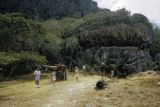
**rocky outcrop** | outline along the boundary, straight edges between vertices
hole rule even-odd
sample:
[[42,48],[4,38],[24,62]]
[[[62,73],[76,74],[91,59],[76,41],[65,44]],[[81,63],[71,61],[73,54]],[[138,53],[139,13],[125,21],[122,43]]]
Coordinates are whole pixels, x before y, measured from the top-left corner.
[[93,11],[98,9],[97,7],[97,3],[91,0],[0,0],[0,13],[21,12],[27,17],[30,18],[39,19],[56,18],[61,18],[66,16],[75,14],[77,13],[81,15],[87,14],[88,12]]
[[148,68],[150,64],[151,62],[152,64],[152,59],[150,55],[148,50],[140,50],[139,48],[135,47],[127,46],[129,47],[116,47],[112,46],[114,47],[99,47],[101,48],[96,47],[88,49],[85,51],[85,55],[86,55],[85,59],[89,59],[93,61],[98,64],[102,63],[101,62],[118,65],[123,59],[127,57],[129,58],[127,62],[125,64],[128,66],[132,67],[136,69],[136,71],[143,71],[147,69],[148,69]]

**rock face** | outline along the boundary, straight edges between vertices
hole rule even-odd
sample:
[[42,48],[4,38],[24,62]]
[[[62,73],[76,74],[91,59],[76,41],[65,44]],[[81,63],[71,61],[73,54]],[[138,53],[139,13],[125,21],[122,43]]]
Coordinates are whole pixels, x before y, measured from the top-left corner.
[[22,12],[25,16],[29,18],[40,19],[55,18],[59,18],[78,13],[78,14],[83,15],[91,11],[97,10],[97,3],[91,0],[0,0],[0,13],[15,12]]
[[96,47],[88,49],[85,51],[86,57],[85,59],[89,60],[88,59],[92,60],[92,62],[99,64],[102,62],[105,62],[106,63],[118,65],[121,61],[127,57],[128,57],[128,59],[126,63],[124,63],[128,66],[132,67],[136,69],[136,71],[143,71],[147,69],[148,69],[148,68],[150,64],[151,62],[152,64],[152,59],[150,55],[148,50],[140,50],[139,48],[135,47],[127,46],[129,47],[116,47],[112,46],[114,47],[106,47],[94,48]]

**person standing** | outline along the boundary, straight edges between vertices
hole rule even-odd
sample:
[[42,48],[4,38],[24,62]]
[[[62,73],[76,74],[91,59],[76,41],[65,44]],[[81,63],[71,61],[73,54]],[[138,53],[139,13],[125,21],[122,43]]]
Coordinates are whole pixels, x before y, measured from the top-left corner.
[[111,70],[111,78],[113,78],[115,73],[113,72],[115,71]]
[[72,74],[72,78],[74,76],[75,68],[75,66],[72,62],[70,65],[70,71]]
[[51,74],[53,82],[54,87],[55,86],[56,76],[56,71],[53,71]]
[[82,68],[84,75],[85,77],[86,75],[86,66],[84,65],[83,64]]
[[39,67],[36,68],[38,69],[34,71],[35,80],[35,84],[36,86],[35,85],[36,88],[39,87],[39,84],[41,72]]
[[101,64],[100,71],[101,73],[102,79],[102,81],[105,74],[105,70],[106,66],[105,63],[102,62]]
[[75,70],[76,82],[79,82],[79,74],[78,67],[75,67]]
[[64,66],[63,71],[64,80],[67,80],[67,68],[68,67]]

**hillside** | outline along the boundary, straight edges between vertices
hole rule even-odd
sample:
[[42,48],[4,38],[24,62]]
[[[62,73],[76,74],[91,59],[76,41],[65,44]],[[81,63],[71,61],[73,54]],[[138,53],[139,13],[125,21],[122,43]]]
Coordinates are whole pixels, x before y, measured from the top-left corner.
[[13,13],[18,12],[23,13],[24,16],[28,18],[40,20],[44,19],[55,18],[59,19],[60,18],[66,17],[71,15],[76,17],[80,17],[83,16],[92,11],[94,11],[98,10],[97,3],[91,0],[0,0],[0,13]]
[[[149,47],[150,49],[151,42],[153,39],[153,29],[151,24],[145,16],[141,14],[135,14],[131,15],[130,12],[124,9],[123,9],[113,12],[105,10],[104,10],[95,14],[92,14],[88,20],[86,15],[83,22],[81,25],[71,29],[69,29],[62,34],[61,36],[64,38],[65,42],[64,46],[66,59],[65,60],[66,63],[74,61],[79,65],[82,65],[82,63],[89,64],[87,65],[92,65],[92,67],[100,66],[103,61],[109,67],[112,63],[112,65],[116,65],[122,61],[123,59],[128,58],[126,65],[133,68],[137,71],[142,71],[148,69],[150,64],[152,63],[152,56],[151,58]],[[71,41],[71,39],[73,40],[75,41]],[[72,52],[70,51],[72,48]],[[69,61],[67,62],[67,60],[71,60]]]
[[[145,15],[136,13],[132,15],[130,11],[125,9],[121,9],[116,11],[111,11],[107,9],[98,9],[95,2],[91,0],[79,0],[77,1],[71,0],[60,2],[62,0],[40,0],[40,2],[29,0],[20,0],[22,1],[16,0],[14,4],[9,0],[4,2],[1,0],[0,5],[1,10],[0,19],[0,50],[1,48],[0,57],[1,60],[0,65],[1,71],[2,71],[0,76],[5,77],[9,75],[13,77],[32,72],[37,64],[41,65],[46,63],[52,65],[59,63],[65,64],[68,68],[72,65],[80,67],[85,64],[88,70],[93,69],[98,70],[103,62],[105,66],[106,73],[110,73],[110,70],[118,67],[123,61],[122,65],[126,66],[131,75],[134,72],[144,71],[150,69],[158,70],[160,67],[159,65],[160,61],[160,48],[160,31],[158,28],[154,28]],[[28,54],[26,56],[31,54],[38,57],[38,61],[31,57],[24,58],[23,52]],[[69,11],[72,6],[75,9],[71,12]],[[13,12],[22,12],[20,13],[11,13]],[[10,57],[14,59],[15,60],[10,60]],[[17,60],[17,55],[20,55]],[[97,9],[99,11],[92,11]],[[44,10],[47,8],[49,10]],[[75,7],[71,5],[75,5]]]

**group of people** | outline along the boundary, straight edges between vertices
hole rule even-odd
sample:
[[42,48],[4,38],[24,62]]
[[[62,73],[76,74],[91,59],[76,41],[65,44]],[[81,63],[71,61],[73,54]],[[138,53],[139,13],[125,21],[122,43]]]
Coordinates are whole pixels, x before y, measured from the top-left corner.
[[[34,71],[35,81],[35,88],[39,88],[39,83],[41,74],[40,67],[36,67],[38,68]],[[56,71],[53,71],[51,74],[53,82],[54,87],[55,86],[56,76]]]
[[[38,88],[39,88],[39,83],[41,74],[40,67],[36,67],[38,68],[34,71],[35,81],[35,87]],[[57,79],[57,72],[54,70],[51,74],[52,79],[53,83],[54,87],[55,85],[55,83]],[[78,67],[75,67],[74,70],[76,82],[79,82],[79,71]],[[83,66],[82,69],[85,77],[86,74],[85,73],[86,68],[87,67]],[[66,78],[67,78],[67,77],[65,74]]]
[[[35,84],[36,86],[34,87],[39,87],[40,76],[41,74],[40,67],[36,67],[38,68],[34,71],[35,80]],[[61,74],[62,73],[59,73],[61,71],[56,71],[54,70],[51,74],[52,79],[54,87],[55,85],[56,80],[58,80],[60,79],[58,78],[63,76],[59,76],[58,73]],[[79,79],[79,70],[77,66],[73,68],[71,68],[71,72],[74,73],[76,82],[77,82],[81,81]],[[112,69],[110,72],[110,78],[112,78],[116,75],[120,75],[120,74],[122,71],[127,71],[124,69],[118,69],[119,72],[121,72],[117,74],[117,72],[114,72],[116,71]],[[102,78],[102,80],[105,74],[105,66],[101,66],[101,70],[100,68]],[[83,64],[82,69],[84,76],[86,76],[86,66],[84,65]],[[66,80],[67,79],[67,75],[66,70],[64,76],[63,74],[64,78],[62,79]],[[124,72],[122,73],[125,74]]]

